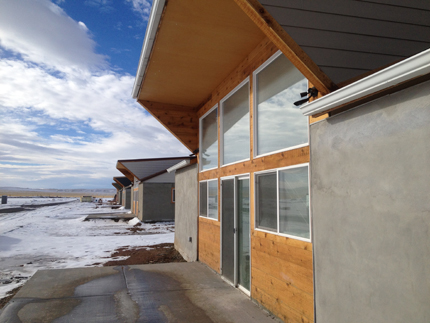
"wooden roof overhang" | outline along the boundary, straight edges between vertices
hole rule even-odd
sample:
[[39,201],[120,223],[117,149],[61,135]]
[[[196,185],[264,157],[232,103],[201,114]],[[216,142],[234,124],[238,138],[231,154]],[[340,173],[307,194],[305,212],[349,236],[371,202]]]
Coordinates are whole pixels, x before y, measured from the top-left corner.
[[[136,79],[134,94],[140,104],[159,121],[191,151],[198,149],[198,109],[209,100],[214,89],[226,79],[229,75],[267,36],[266,30],[247,15],[240,5],[241,1],[225,0],[177,0],[165,2],[155,36],[146,34],[146,38],[154,37],[152,49],[144,48],[141,58],[150,55],[143,69],[141,83]],[[281,46],[279,40],[276,44],[283,52],[294,53],[292,61],[312,83],[325,93],[336,87],[295,43],[291,38],[287,45]],[[154,1],[155,5],[160,1]]]
[[132,182],[134,182],[134,179],[135,175],[126,167],[119,161],[118,160],[116,167],[126,178]]
[[137,78],[133,92],[139,103],[157,119],[191,151],[198,148],[198,109],[209,100],[212,92],[246,57],[266,37],[281,50],[284,54],[323,96],[366,77],[416,54],[430,47],[430,3],[419,0],[404,2],[397,0],[390,4],[384,0],[344,2],[336,0],[319,1],[283,0],[178,0],[172,1],[154,0],[154,4],[162,2],[158,15],[159,19],[151,37],[144,37],[153,40],[153,45],[143,48],[141,60],[146,55],[144,67]]

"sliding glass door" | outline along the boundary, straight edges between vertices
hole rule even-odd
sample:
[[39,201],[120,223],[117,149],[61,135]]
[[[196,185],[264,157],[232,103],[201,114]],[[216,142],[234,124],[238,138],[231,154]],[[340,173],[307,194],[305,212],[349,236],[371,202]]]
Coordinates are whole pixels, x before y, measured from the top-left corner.
[[222,179],[221,183],[222,203],[221,223],[222,229],[221,233],[222,237],[221,255],[222,267],[222,275],[233,284],[236,286],[240,286],[249,291],[250,289],[250,222],[249,177],[238,177]]

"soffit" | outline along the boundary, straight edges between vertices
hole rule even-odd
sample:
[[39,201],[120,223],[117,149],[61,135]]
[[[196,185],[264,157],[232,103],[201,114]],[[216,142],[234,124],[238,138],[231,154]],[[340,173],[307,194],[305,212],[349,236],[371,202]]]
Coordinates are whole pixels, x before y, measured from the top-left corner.
[[267,11],[297,43],[331,80],[338,84],[352,79],[375,70],[392,64],[430,48],[430,2],[419,0],[402,1],[398,0],[345,1],[341,0],[308,1],[295,0],[258,0]]
[[228,0],[182,0],[180,1],[168,1],[159,28],[138,98],[138,100],[166,103],[196,108],[211,96],[212,92],[245,58],[265,37],[258,27],[247,17],[234,1]]

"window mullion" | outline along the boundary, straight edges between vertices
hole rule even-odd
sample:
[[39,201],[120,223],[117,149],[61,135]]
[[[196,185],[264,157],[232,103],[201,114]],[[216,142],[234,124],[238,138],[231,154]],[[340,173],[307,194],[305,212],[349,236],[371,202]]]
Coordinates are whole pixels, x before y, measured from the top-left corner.
[[279,218],[280,214],[279,207],[280,209],[279,194],[279,170],[277,170],[276,173],[277,178],[276,176],[277,195],[277,233],[281,232],[280,231],[279,229],[280,225],[280,220]]

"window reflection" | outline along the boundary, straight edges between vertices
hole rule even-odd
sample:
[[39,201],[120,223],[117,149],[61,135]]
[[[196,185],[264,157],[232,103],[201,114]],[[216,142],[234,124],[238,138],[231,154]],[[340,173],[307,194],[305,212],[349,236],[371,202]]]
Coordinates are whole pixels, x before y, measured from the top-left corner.
[[307,167],[302,167],[285,170],[281,170],[279,173],[279,225],[279,232],[310,239],[309,212],[308,172]]
[[222,104],[222,117],[223,139],[223,164],[227,164],[246,159],[248,159],[250,154],[250,140],[249,117],[249,83],[247,83],[238,90],[226,100]]
[[256,221],[257,227],[264,229],[269,230],[277,231],[277,191],[276,193],[277,178],[276,173],[269,173],[265,174],[260,174],[256,175],[257,185],[256,184],[257,194],[257,204]]
[[257,155],[265,154],[271,152],[307,143],[308,141],[308,126],[307,119],[293,103],[300,98],[300,92],[306,92],[308,85],[307,81],[303,76],[284,55],[281,55],[273,61],[256,75],[257,93],[257,116],[256,120],[257,126]]
[[214,219],[218,219],[218,181],[209,181],[208,184],[209,195],[208,196],[208,217]]
[[201,143],[200,160],[201,170],[204,170],[214,168],[218,166],[218,131],[217,112],[217,108],[216,108],[201,120]]

